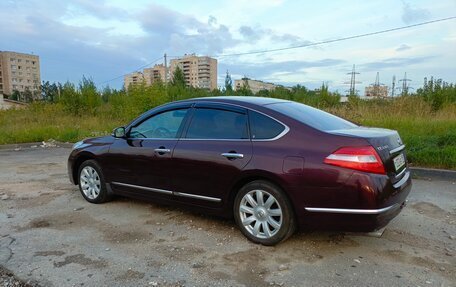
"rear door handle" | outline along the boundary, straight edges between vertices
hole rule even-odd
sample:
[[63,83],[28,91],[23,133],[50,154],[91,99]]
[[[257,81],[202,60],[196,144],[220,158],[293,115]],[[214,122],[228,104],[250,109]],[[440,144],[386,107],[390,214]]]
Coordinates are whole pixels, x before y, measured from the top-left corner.
[[237,153],[222,153],[221,155],[229,159],[241,159],[245,156],[243,154]]
[[170,149],[162,148],[157,148],[153,150],[155,151],[155,152],[161,155],[166,154],[171,152],[171,150]]

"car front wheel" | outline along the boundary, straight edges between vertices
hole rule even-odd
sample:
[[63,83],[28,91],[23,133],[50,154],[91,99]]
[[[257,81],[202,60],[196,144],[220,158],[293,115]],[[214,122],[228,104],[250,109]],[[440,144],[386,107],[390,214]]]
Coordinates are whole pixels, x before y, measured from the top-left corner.
[[78,171],[79,179],[79,188],[83,196],[88,202],[93,203],[102,203],[108,201],[109,197],[102,172],[101,168],[96,161],[92,160],[88,160],[83,162],[79,168],[79,173]]
[[291,205],[288,199],[281,189],[269,182],[262,180],[258,180],[249,183],[242,188],[238,193],[234,202],[234,214],[235,220],[241,231],[251,241],[265,245],[274,245],[286,239],[294,233],[296,223]]

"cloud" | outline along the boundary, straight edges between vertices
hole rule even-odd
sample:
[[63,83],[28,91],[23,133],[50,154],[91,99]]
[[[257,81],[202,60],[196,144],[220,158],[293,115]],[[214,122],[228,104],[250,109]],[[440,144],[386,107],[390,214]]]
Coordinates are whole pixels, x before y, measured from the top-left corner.
[[117,7],[111,5],[107,3],[103,0],[94,1],[88,0],[73,0],[73,5],[78,8],[83,10],[83,13],[91,15],[100,19],[109,19],[124,20],[128,19],[129,14],[128,14],[127,10]]
[[335,59],[321,59],[323,60],[309,61],[294,61],[272,62],[248,63],[229,63],[219,62],[220,71],[226,71],[226,70],[235,75],[244,75],[251,78],[260,80],[265,78],[269,79],[274,78],[280,75],[304,74],[308,68],[329,67],[336,66],[345,63],[345,60]]
[[163,45],[163,50],[167,49],[172,54],[182,55],[186,53],[193,52],[197,54],[205,54],[212,55],[220,53],[226,48],[233,47],[238,43],[227,26],[218,23],[215,17],[209,16],[207,23],[197,20],[194,16],[183,14],[155,4],[150,4],[144,11],[139,14],[137,18],[142,26],[149,36],[154,35]]
[[239,28],[239,32],[243,37],[243,38],[247,40],[254,41],[254,42],[262,38],[265,34],[265,30],[261,29],[256,29],[256,30],[249,26],[242,26]]
[[407,50],[411,49],[411,46],[410,46],[406,44],[404,44],[400,45],[397,49],[396,47],[395,51],[399,51],[398,52]]
[[419,56],[421,57],[401,58],[392,58],[384,59],[380,61],[378,61],[367,63],[360,65],[362,70],[367,71],[378,71],[383,69],[394,68],[398,68],[400,67],[405,69],[406,68],[411,65],[414,65],[422,63],[436,57],[437,56]]
[[429,10],[421,8],[416,8],[411,6],[409,3],[403,2],[402,13],[402,19],[404,23],[409,24],[418,22],[423,21],[429,19],[430,15],[430,14]]

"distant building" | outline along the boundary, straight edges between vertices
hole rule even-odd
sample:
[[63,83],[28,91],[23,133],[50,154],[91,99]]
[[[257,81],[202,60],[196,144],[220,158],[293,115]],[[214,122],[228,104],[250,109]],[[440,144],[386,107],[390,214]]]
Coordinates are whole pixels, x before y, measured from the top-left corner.
[[15,90],[21,93],[28,91],[32,92],[32,97],[36,98],[40,96],[40,86],[41,82],[40,73],[40,67],[39,56],[8,51],[0,51],[0,95],[3,94],[8,96],[12,95]]
[[244,79],[236,80],[234,82],[234,86],[235,90],[239,90],[240,89],[244,86],[248,86],[251,91],[255,94],[259,92],[261,90],[266,90],[270,91],[276,89],[274,88],[279,87],[279,86],[272,83],[265,82],[258,80],[254,80],[247,78],[242,78]]
[[0,110],[4,110],[12,108],[18,108],[25,107],[29,104],[22,102],[6,99],[5,100],[2,94],[0,94]]
[[365,87],[365,98],[370,98],[368,99],[375,98],[386,98],[388,95],[388,88],[387,86],[379,85],[371,85],[373,86],[369,86]]
[[182,58],[172,59],[170,62],[170,73],[171,77],[177,67],[181,68],[184,74],[186,84],[193,87],[200,88],[208,89],[210,90],[217,89],[217,60],[213,58],[206,56],[197,56],[194,54],[186,55]]
[[146,85],[150,85],[159,80],[165,82],[166,70],[165,66],[162,64],[158,65],[153,66],[155,67],[150,68],[146,68],[143,70],[143,74]]
[[133,73],[125,75],[124,78],[124,86],[125,90],[128,90],[129,86],[132,85],[142,83],[144,80],[144,76],[142,72],[133,72]]

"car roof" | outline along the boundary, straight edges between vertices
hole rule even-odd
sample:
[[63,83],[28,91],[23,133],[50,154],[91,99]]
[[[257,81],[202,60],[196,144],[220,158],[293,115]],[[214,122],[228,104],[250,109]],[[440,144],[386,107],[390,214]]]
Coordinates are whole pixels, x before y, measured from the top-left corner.
[[185,100],[182,102],[189,101],[197,102],[206,101],[236,104],[250,104],[264,106],[270,104],[289,102],[291,101],[286,100],[271,98],[262,97],[244,96],[218,96],[216,97],[208,97],[196,98]]

